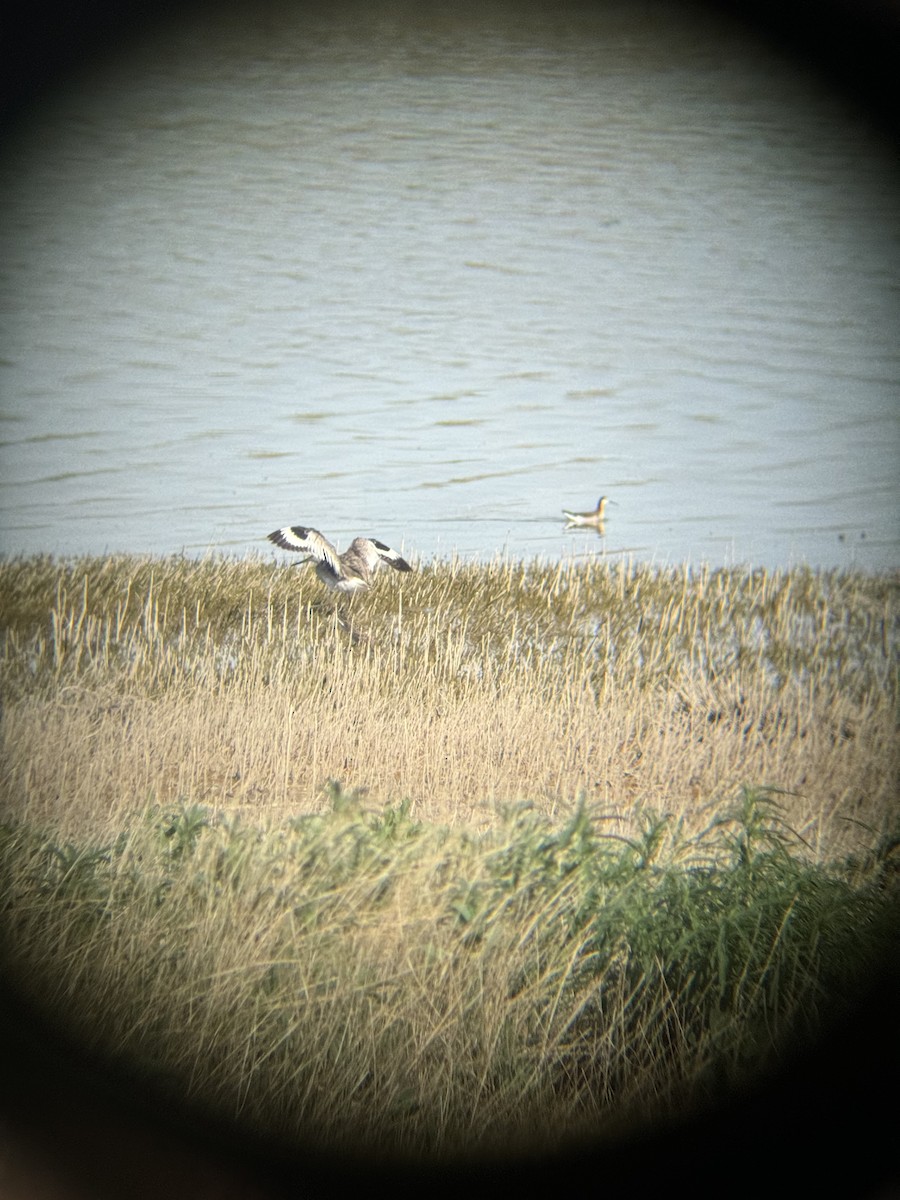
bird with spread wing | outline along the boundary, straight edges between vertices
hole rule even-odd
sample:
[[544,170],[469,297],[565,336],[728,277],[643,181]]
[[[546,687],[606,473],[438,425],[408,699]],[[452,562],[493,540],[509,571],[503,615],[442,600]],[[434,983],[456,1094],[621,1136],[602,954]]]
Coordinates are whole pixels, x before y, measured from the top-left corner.
[[316,561],[316,575],[329,589],[351,593],[367,589],[371,584],[372,578],[383,564],[403,573],[413,569],[399,553],[376,539],[356,537],[342,554],[316,529],[300,526],[279,528],[268,535],[268,540],[283,549],[303,553],[307,556],[304,561]]

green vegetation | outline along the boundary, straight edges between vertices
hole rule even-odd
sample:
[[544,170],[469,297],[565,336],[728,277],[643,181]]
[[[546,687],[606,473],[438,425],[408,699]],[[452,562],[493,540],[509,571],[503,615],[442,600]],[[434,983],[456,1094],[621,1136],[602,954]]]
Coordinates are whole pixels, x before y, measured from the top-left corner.
[[822,1023],[888,951],[897,891],[898,579],[852,575],[661,569],[621,564],[438,564],[336,607],[307,571],[256,562],[110,559],[56,563],[43,558],[0,564],[4,747],[0,834],[3,956],[26,990],[67,1014],[86,1042],[127,1058],[198,1101],[273,1132],[372,1153],[445,1155],[553,1147],[714,1099]]

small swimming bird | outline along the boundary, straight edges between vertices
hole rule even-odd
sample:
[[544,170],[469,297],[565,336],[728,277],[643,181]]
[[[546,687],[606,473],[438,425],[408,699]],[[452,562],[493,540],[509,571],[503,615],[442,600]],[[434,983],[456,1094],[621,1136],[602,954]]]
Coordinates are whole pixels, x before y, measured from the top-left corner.
[[372,578],[383,562],[401,572],[409,572],[412,568],[398,553],[378,540],[360,537],[355,538],[343,554],[339,554],[333,545],[318,531],[307,526],[282,527],[267,535],[269,541],[284,549],[307,553],[307,561],[316,560],[316,574],[329,589],[347,592],[363,591],[370,586]]
[[563,509],[563,513],[570,525],[601,525],[605,518],[605,510],[607,502],[607,496],[601,496],[598,502],[596,509],[590,512],[571,512]]

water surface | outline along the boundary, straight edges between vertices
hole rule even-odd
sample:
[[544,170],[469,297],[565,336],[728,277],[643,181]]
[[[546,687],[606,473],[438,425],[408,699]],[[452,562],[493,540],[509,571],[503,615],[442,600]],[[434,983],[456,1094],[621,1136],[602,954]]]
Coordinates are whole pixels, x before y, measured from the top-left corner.
[[[737,30],[673,6],[486,6],[456,14],[378,3],[367,7],[274,5],[257,24],[228,16],[180,26],[109,61],[38,112],[0,163],[0,552],[273,553],[263,535],[284,522],[313,524],[342,543],[359,532],[380,537],[416,558],[609,554],[661,561],[899,567],[900,360],[898,326],[900,179],[890,154],[858,114],[809,74]],[[601,492],[612,499],[604,532],[565,531],[561,508],[592,508]]]

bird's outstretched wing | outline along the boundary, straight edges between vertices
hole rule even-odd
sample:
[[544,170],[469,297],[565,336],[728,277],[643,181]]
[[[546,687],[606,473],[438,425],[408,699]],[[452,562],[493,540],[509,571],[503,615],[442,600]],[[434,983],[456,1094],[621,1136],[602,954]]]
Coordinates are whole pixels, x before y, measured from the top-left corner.
[[317,561],[325,563],[336,576],[340,574],[340,566],[339,557],[333,545],[318,531],[309,527],[296,526],[280,528],[267,535],[269,540],[283,549],[305,553]]
[[370,545],[374,547],[380,560],[397,570],[403,572],[407,572],[412,570],[411,566],[400,554],[377,539],[365,539]]

